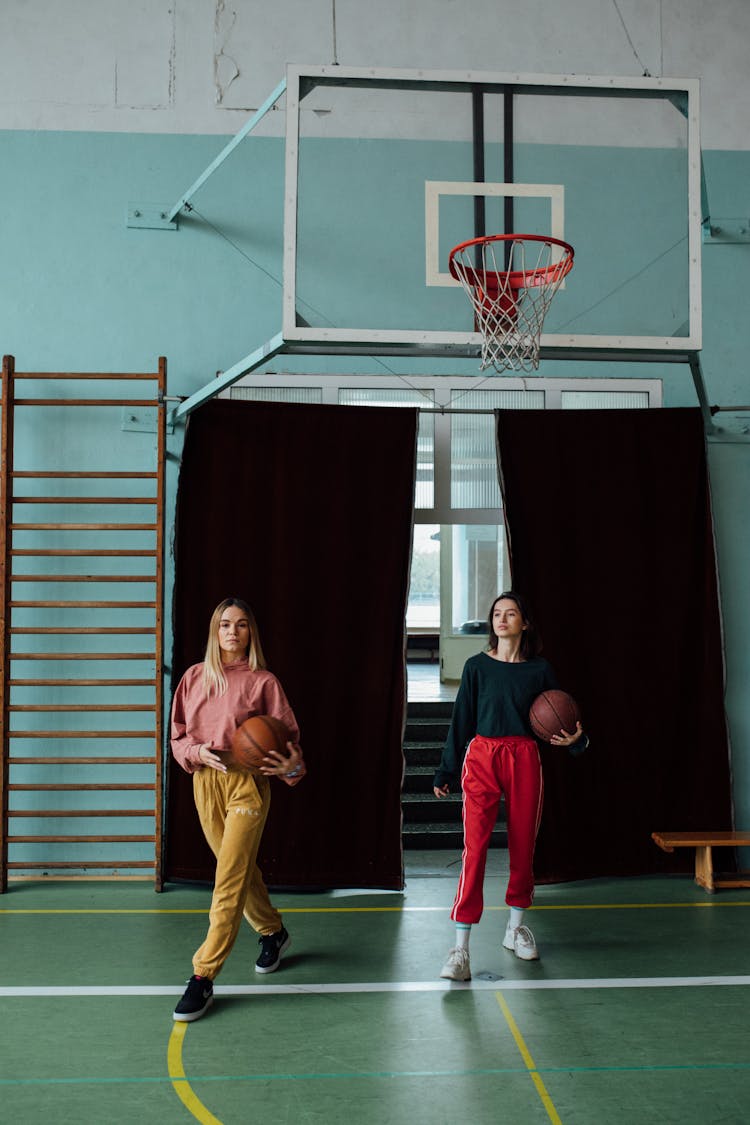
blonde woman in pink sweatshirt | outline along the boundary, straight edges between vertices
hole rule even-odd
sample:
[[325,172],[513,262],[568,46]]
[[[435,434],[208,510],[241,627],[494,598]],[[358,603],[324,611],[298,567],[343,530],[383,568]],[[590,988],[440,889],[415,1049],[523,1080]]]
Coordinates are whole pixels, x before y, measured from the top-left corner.
[[[201,1017],[213,1003],[213,983],[232,948],[243,916],[258,934],[261,951],[256,964],[256,973],[274,972],[291,941],[279,912],[271,903],[256,858],[270,803],[270,777],[275,776],[294,787],[306,774],[297,721],[278,678],[266,669],[257,624],[249,605],[237,598],[227,598],[218,605],[211,618],[204,662],[188,667],[176,690],[171,713],[171,749],[176,760],[193,778],[194,797],[204,835],[216,858],[216,873],[206,938],[193,957],[193,974],[174,1012],[174,1020],[188,1023]],[[288,756],[271,751],[258,771],[240,769],[226,764],[219,752],[229,749],[234,730],[251,715],[272,715],[284,723],[289,733]]]

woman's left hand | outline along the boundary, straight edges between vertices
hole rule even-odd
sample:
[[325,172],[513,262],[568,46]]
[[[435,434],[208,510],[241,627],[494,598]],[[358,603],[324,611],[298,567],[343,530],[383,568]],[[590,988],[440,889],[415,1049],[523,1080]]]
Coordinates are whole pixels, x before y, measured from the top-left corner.
[[576,723],[576,732],[571,734],[563,730],[558,734],[552,736],[549,741],[551,745],[559,747],[568,747],[576,743],[583,733],[580,721]]
[[275,775],[281,777],[293,772],[300,766],[303,761],[302,751],[299,746],[291,742],[286,743],[288,754],[283,754],[277,751],[269,751],[263,760],[263,764],[259,768],[262,773],[269,776]]

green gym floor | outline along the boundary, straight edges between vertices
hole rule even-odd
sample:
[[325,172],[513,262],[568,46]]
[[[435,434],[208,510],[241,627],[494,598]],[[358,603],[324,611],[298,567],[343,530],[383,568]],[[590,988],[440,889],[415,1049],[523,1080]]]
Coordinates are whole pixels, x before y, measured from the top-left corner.
[[750,1120],[749,945],[750,895],[745,891],[702,892],[688,876],[594,881],[538,888],[535,907],[528,917],[540,947],[541,961],[524,964],[502,948],[505,852],[491,852],[484,919],[472,932],[472,982],[459,984],[438,979],[454,931],[448,917],[460,862],[456,852],[408,852],[405,892],[276,893],[293,943],[278,972],[262,977],[254,972],[257,942],[245,926],[217,984],[215,1006],[198,1023],[174,1024],[171,1012],[191,971],[190,955],[205,934],[209,889],[171,885],[160,895],[141,882],[15,882],[0,902],[3,957],[0,984],[0,1121],[21,1125],[109,1125],[268,1122],[439,1125],[506,1123],[744,1125]]

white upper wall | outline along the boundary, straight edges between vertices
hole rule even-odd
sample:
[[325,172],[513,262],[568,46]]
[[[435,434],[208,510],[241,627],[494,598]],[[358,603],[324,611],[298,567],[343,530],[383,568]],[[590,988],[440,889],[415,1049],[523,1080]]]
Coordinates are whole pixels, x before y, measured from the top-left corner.
[[547,73],[700,78],[702,83],[702,133],[704,149],[749,149],[750,73],[750,0],[523,0],[404,0],[128,0],[1,0],[0,129],[111,131],[162,133],[233,134],[284,77],[286,63]]

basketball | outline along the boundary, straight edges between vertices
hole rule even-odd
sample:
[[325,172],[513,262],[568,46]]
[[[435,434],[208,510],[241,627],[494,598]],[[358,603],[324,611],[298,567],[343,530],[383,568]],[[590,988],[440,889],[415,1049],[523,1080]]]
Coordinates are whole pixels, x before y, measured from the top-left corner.
[[256,715],[248,718],[238,727],[232,738],[230,757],[232,764],[245,769],[260,767],[270,750],[286,755],[286,746],[289,736],[288,730],[280,720],[268,715]]
[[580,709],[571,695],[561,690],[547,690],[539,695],[532,703],[529,715],[530,724],[535,735],[548,743],[553,735],[560,734],[563,730],[570,734],[575,732],[577,723],[580,719]]

